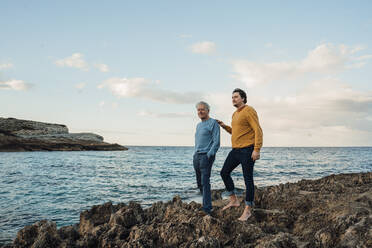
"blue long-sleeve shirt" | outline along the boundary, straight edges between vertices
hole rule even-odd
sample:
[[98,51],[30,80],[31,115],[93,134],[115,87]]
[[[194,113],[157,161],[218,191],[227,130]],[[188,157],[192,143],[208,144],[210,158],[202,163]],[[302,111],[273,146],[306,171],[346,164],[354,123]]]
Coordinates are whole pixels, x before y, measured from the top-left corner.
[[219,125],[215,119],[211,118],[207,119],[209,120],[201,121],[201,122],[197,124],[195,136],[195,153],[207,153],[208,158],[209,157],[216,154],[220,146],[220,129]]

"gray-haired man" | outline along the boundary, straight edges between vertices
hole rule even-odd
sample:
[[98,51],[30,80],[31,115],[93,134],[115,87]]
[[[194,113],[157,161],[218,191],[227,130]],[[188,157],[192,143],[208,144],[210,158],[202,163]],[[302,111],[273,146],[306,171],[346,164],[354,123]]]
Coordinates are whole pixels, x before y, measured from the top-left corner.
[[216,153],[220,146],[220,130],[219,125],[216,120],[209,117],[209,112],[210,108],[207,103],[202,101],[196,104],[197,112],[201,122],[197,124],[195,136],[195,152],[193,158],[193,163],[196,174],[197,185],[201,192],[203,196],[203,210],[208,214],[210,214],[212,209],[210,180],[211,170],[215,157]]

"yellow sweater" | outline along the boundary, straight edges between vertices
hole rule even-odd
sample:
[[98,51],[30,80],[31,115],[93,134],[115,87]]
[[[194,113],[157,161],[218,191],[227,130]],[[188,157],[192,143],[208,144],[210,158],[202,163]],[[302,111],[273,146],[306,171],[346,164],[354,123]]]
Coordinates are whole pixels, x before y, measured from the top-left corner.
[[256,111],[251,107],[246,105],[241,109],[237,110],[233,113],[231,127],[226,125],[225,130],[231,134],[232,148],[241,148],[249,146],[254,145],[254,151],[260,151],[263,143],[263,133],[259,123],[258,117]]

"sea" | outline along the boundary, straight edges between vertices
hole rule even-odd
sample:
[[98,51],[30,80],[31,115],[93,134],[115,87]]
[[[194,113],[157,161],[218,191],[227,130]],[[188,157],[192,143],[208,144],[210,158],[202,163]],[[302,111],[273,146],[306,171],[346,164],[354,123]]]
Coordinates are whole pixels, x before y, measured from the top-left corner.
[[[132,146],[126,151],[20,152],[0,152],[0,244],[9,242],[15,238],[17,232],[25,226],[32,224],[39,220],[44,219],[55,221],[58,227],[79,223],[79,213],[96,205],[111,201],[115,204],[133,201],[139,202],[145,208],[158,201],[170,201],[174,195],[180,195],[184,201],[201,201],[201,197],[196,188],[195,172],[192,164],[193,147],[184,147]],[[264,147],[261,151],[261,159],[257,161],[254,167],[254,180],[256,186],[261,187],[289,182],[294,182],[304,179],[316,179],[332,174],[366,172],[372,172],[372,147]],[[212,169],[211,180],[212,189],[223,189],[224,185],[219,174],[225,159],[231,149],[223,146],[218,152]],[[236,187],[244,189],[244,182],[240,165],[232,174]]]

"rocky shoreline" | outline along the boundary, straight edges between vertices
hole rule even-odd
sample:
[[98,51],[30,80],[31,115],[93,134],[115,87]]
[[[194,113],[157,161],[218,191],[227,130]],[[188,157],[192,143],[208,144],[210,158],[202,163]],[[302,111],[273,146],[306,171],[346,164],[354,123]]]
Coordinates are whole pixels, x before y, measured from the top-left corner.
[[256,206],[250,219],[246,222],[241,222],[237,220],[244,208],[243,204],[238,208],[221,211],[222,207],[227,201],[221,199],[221,191],[213,191],[213,214],[209,216],[200,211],[201,205],[195,202],[184,203],[178,195],[171,202],[156,202],[151,207],[143,209],[140,204],[133,202],[115,205],[109,202],[102,205],[93,206],[90,210],[83,211],[80,215],[80,222],[74,225],[57,228],[55,223],[47,220],[42,220],[19,231],[13,243],[3,247],[149,247],[255,247],[259,248],[268,247],[300,247],[304,248],[317,247],[372,247],[372,172],[363,173],[331,175],[317,180],[302,180],[296,183],[289,183],[266,187],[257,189],[255,197]]
[[67,126],[60,124],[54,124],[34,121],[11,118],[0,118],[0,152],[38,151],[89,151],[87,150],[104,151],[127,150],[129,149],[118,144],[112,144],[102,141],[104,140],[102,136],[92,133],[69,133]]

